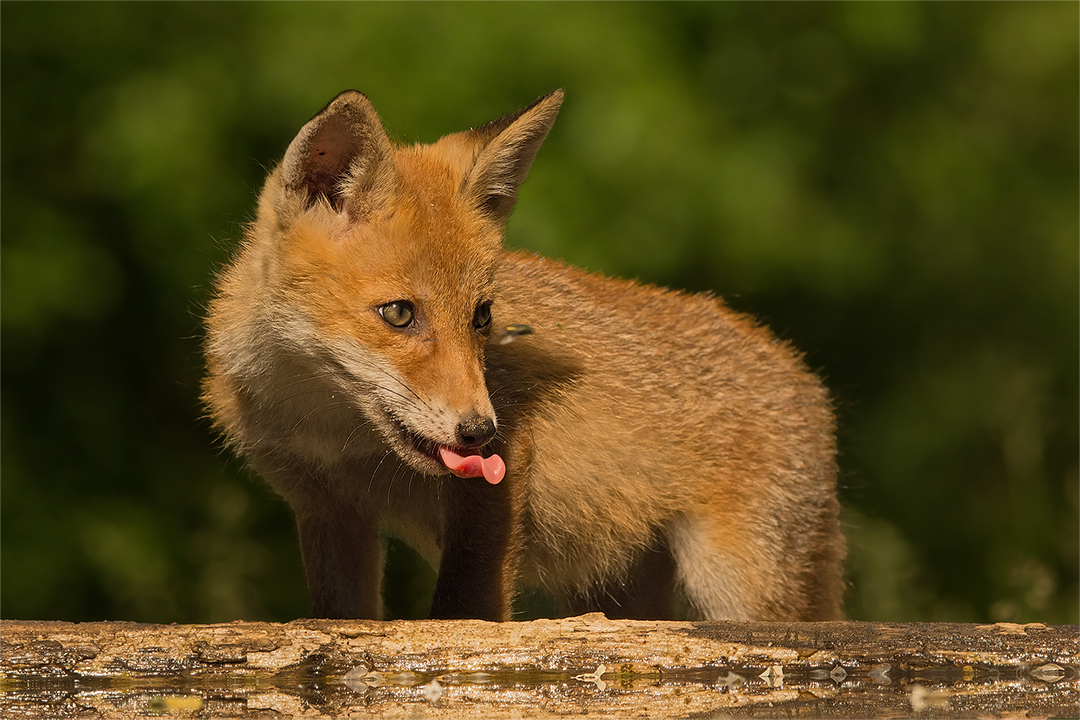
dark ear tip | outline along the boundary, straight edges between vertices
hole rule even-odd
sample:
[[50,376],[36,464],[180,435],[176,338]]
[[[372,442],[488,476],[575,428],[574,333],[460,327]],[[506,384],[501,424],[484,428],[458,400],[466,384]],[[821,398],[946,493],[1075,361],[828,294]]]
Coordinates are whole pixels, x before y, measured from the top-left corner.
[[354,89],[346,89],[335,96],[329,104],[333,104],[340,101],[355,101],[362,100],[366,102],[370,102],[369,98],[363,93]]
[[553,106],[555,110],[561,107],[565,94],[563,88],[558,88],[553,91],[539,98],[531,105],[529,109],[541,105],[545,105],[549,104]]
[[318,117],[326,113],[333,108],[338,108],[344,105],[353,104],[364,104],[371,108],[371,103],[368,97],[363,93],[353,89],[347,89],[340,92],[333,98],[320,110],[313,116],[313,119]]

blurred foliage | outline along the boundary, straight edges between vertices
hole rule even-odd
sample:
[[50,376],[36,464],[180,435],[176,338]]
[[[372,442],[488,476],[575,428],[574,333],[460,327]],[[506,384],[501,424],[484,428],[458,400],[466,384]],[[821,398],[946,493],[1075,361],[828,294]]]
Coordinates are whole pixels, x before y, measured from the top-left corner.
[[[1078,8],[1076,3],[926,4],[452,4],[2,3],[2,110],[2,299],[1,612],[4,617],[178,622],[294,618],[308,610],[292,520],[285,504],[220,448],[199,408],[201,314],[212,278],[251,215],[260,180],[304,121],[344,87],[364,90],[402,141],[426,140],[487,121],[562,86],[568,98],[510,221],[508,242],[600,271],[719,294],[804,348],[837,397],[852,589],[847,609],[857,619],[1078,622],[1078,237]],[[402,545],[391,545],[387,600],[393,615],[423,615],[431,576]]]

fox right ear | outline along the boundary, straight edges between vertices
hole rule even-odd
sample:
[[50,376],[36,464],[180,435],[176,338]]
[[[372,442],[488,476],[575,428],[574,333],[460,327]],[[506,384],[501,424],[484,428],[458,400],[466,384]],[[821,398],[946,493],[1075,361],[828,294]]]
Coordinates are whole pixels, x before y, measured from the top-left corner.
[[306,194],[308,208],[323,198],[336,210],[344,210],[354,217],[365,216],[385,205],[394,190],[396,180],[391,143],[383,128],[381,120],[366,96],[353,89],[341,93],[303,127],[287,149],[282,164],[282,180],[287,191]]
[[551,128],[563,100],[563,90],[557,90],[537,100],[523,111],[506,116],[466,133],[480,148],[474,164],[464,181],[464,193],[481,213],[499,223],[505,223],[515,205],[518,191],[540,147]]

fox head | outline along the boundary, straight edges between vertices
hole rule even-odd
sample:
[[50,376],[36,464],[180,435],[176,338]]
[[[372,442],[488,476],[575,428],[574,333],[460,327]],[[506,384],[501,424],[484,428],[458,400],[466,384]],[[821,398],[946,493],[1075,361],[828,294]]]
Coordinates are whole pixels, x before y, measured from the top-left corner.
[[[359,92],[346,90],[303,127],[266,181],[246,247],[223,276],[210,314],[208,352],[211,370],[207,394],[212,410],[231,436],[232,396],[241,395],[264,407],[290,408],[319,432],[319,418],[333,416],[344,404],[352,414],[354,428],[320,428],[332,435],[358,436],[351,446],[384,442],[404,461],[422,473],[480,474],[461,469],[461,461],[494,438],[498,425],[484,380],[484,347],[491,329],[494,280],[505,225],[520,186],[561,105],[561,90],[543,97],[524,110],[472,130],[449,135],[432,144],[407,146],[392,143],[370,101]],[[271,376],[276,377],[278,398],[257,397]]]

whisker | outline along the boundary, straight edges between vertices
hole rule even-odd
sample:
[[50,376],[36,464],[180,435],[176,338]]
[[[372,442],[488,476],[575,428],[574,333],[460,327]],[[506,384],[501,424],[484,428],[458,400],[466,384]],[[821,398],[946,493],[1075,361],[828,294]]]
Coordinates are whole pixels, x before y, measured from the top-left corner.
[[392,474],[387,485],[387,505],[391,504],[392,498],[392,491],[394,483],[397,479],[399,472],[403,469],[400,465]]
[[369,427],[375,425],[371,421],[365,419],[363,422],[356,424],[345,440],[340,452],[344,454],[347,449],[349,444],[357,432],[363,428]]
[[[414,391],[409,385],[376,363],[365,358],[350,358],[350,360],[361,362],[366,367],[381,373],[388,378],[402,387],[427,409],[432,410],[419,394]],[[354,380],[358,379],[355,375],[346,368],[343,363],[335,358],[330,358],[326,361],[331,367],[331,372],[336,370],[336,374],[345,376],[347,379]],[[385,386],[380,386],[384,391],[396,394],[404,400],[405,397]]]
[[[317,414],[324,412],[333,408],[323,405],[314,408],[303,416],[297,419],[290,431],[294,433],[300,428],[302,424],[309,420]],[[345,405],[345,403],[335,403],[335,405]]]
[[372,490],[375,477],[385,461],[393,452],[392,450],[388,449],[383,455],[369,477],[368,493]]

